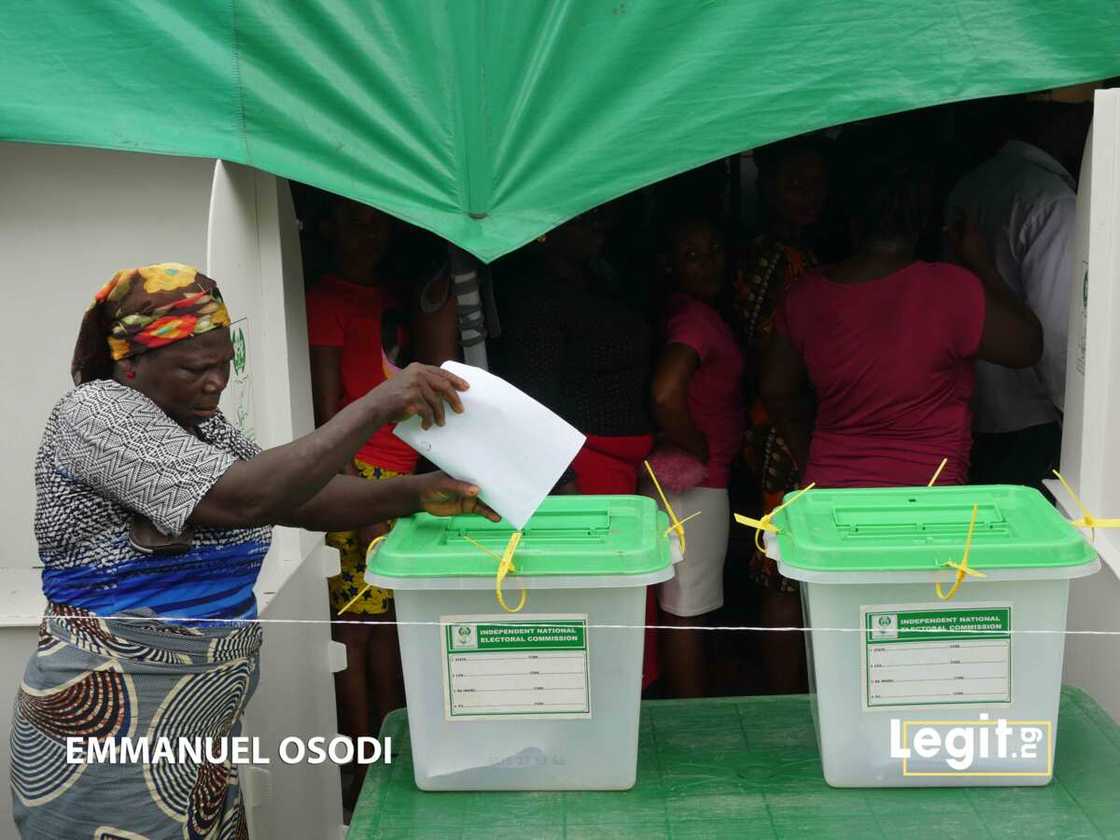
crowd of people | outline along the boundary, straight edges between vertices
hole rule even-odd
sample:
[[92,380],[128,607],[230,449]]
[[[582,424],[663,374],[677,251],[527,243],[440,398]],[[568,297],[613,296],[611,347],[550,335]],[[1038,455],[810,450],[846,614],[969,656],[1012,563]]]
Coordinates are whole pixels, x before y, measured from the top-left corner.
[[[732,528],[732,510],[759,517],[798,487],[924,486],[947,458],[939,483],[1022,483],[1040,488],[1059,456],[1076,185],[1091,106],[1036,97],[971,103],[851,125],[755,149],[749,159],[758,175],[746,184],[758,207],[741,212],[737,168],[721,161],[581,214],[489,268],[500,324],[488,347],[494,370],[584,432],[588,441],[555,491],[588,494],[655,494],[642,465],[648,460],[678,514],[703,512],[688,525],[688,552],[673,578],[648,595],[647,623],[683,627],[711,624],[722,610],[728,622],[787,628],[803,624],[798,586]],[[308,309],[316,421],[324,423],[411,358],[437,364],[455,354],[454,303],[440,268],[442,243],[365,206],[330,197],[304,217],[305,252],[310,255]],[[803,641],[798,633],[776,632],[728,640],[710,632],[648,632],[644,686],[656,696],[688,697],[747,691],[785,693],[806,689]],[[342,573],[330,582],[331,608],[368,618],[368,624],[337,627],[353,664],[339,678],[340,718],[349,734],[364,735],[402,699],[389,591],[361,591],[362,549],[377,532],[371,529],[329,536],[340,549]],[[380,481],[417,470],[418,457],[384,429],[364,445],[346,472]]]

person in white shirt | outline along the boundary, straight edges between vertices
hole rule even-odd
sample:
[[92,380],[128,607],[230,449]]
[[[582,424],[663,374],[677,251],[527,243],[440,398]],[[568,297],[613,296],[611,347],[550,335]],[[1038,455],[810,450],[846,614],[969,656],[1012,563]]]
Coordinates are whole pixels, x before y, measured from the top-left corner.
[[972,482],[980,484],[1023,484],[1037,487],[1057,464],[1061,442],[1061,423],[1064,400],[1069,310],[1073,280],[1070,268],[1070,251],[1076,218],[1076,181],[1072,173],[1078,172],[1091,114],[1089,105],[1024,100],[1016,104],[1012,138],[996,155],[963,177],[946,202],[949,223],[966,215],[979,227],[1005,283],[1032,308],[1044,327],[1044,353],[1038,365],[1018,371],[978,361],[976,368],[976,432],[972,466]]

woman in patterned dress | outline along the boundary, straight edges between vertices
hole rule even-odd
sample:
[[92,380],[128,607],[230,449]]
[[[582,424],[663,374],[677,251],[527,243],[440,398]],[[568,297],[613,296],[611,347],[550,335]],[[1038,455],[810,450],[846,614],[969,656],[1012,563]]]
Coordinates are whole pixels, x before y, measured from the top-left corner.
[[[72,366],[76,387],[59,401],[50,415],[36,462],[36,531],[48,604],[38,643],[17,693],[11,740],[14,813],[21,835],[35,840],[248,837],[236,772],[221,740],[239,733],[240,717],[255,689],[261,632],[252,590],[276,523],[323,531],[358,527],[424,509],[440,516],[472,511],[497,519],[477,498],[477,488],[439,474],[375,483],[338,473],[377,427],[418,414],[425,424],[442,424],[447,404],[459,412],[466,383],[439,369],[414,365],[348,407],[315,432],[264,452],[225,420],[217,407],[233,355],[228,313],[214,282],[187,265],[166,263],[119,272],[101,289],[83,319]],[[215,738],[213,749],[198,762],[72,763],[68,759],[68,738],[109,742],[145,739],[153,751],[163,738]]]
[[[799,481],[798,466],[786,444],[777,433],[759,396],[758,371],[769,344],[775,307],[783,292],[818,261],[808,243],[809,234],[823,211],[826,195],[825,153],[819,141],[803,136],[755,151],[764,232],[752,241],[744,264],[734,281],[731,321],[737,331],[746,358],[749,414],[743,455],[760,492],[764,514],[772,510]],[[761,590],[762,623],[768,626],[800,626],[801,612],[797,583],[778,574],[775,562],[756,550],[751,553],[749,577]],[[778,694],[805,690],[802,640],[799,634],[778,632],[765,635],[761,647],[767,689]]]

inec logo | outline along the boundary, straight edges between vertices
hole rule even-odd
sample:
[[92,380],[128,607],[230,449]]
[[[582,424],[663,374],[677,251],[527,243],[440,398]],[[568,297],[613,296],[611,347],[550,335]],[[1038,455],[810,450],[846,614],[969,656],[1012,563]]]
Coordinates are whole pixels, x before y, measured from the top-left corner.
[[871,640],[877,640],[898,639],[898,618],[897,614],[881,614],[875,619],[875,623],[871,630]]
[[456,650],[477,649],[478,645],[477,638],[476,625],[470,624],[451,625],[450,632],[451,647]]

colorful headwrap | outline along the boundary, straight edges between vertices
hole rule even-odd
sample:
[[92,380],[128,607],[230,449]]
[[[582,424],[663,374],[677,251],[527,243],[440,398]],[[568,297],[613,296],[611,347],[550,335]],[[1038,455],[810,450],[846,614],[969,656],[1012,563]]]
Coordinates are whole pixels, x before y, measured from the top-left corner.
[[163,263],[117,272],[101,289],[84,315],[75,348],[71,369],[76,384],[111,376],[114,362],[231,324],[228,312],[215,282],[190,266],[176,263]]

